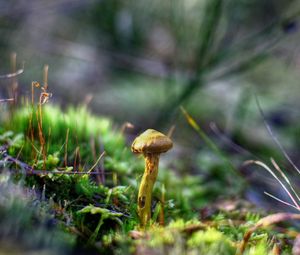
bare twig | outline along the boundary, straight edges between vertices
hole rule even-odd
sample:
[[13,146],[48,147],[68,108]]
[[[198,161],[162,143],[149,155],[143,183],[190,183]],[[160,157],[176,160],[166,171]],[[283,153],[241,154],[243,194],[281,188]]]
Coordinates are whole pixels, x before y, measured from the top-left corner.
[[276,170],[280,173],[282,177],[289,186],[292,191],[300,203],[300,199],[296,191],[290,181],[286,175],[281,169],[274,159],[272,158],[271,157],[271,162]]
[[68,128],[66,133],[65,146],[64,160],[65,168],[67,165],[68,152],[68,148],[69,134],[69,128]]
[[297,207],[277,197],[265,191],[264,194],[268,196],[281,203],[291,207],[297,210],[299,210]]
[[296,171],[300,174],[300,170],[299,169],[292,160],[289,156],[286,151],[283,147],[281,143],[280,143],[278,139],[273,132],[270,126],[267,121],[264,113],[262,109],[257,96],[256,93],[254,93],[257,106],[259,110],[265,126],[272,139],[280,150],[284,156]]
[[223,133],[222,133],[218,127],[215,122],[211,122],[209,125],[210,128],[216,136],[217,136],[226,144],[232,148],[237,152],[246,155],[250,155],[256,157],[254,158],[259,158],[251,152],[239,145],[234,142],[228,137]]
[[168,137],[171,138],[175,130],[176,126],[174,125],[172,125],[169,129],[168,133],[167,134]]
[[[71,171],[53,170],[54,171],[48,170],[31,170],[26,172],[27,175],[40,175],[57,174],[74,175],[86,175],[84,174],[91,175],[99,175],[103,174],[98,172],[78,171]],[[11,171],[16,172],[20,172],[20,170],[18,169],[8,169]],[[113,175],[113,172],[105,172],[106,175]]]
[[102,158],[105,154],[105,152],[104,150],[98,158],[94,165],[87,171],[90,172],[99,164],[99,163]]
[[120,131],[123,135],[127,128],[128,129],[133,129],[134,127],[134,125],[133,124],[129,122],[125,122],[121,127]]
[[14,98],[10,98],[6,99],[0,99],[0,103],[13,102],[14,102]]
[[241,255],[243,254],[248,243],[251,237],[252,233],[256,231],[258,229],[264,227],[284,221],[291,220],[300,220],[300,214],[286,213],[277,213],[275,214],[269,215],[261,219],[249,230],[245,233],[242,243],[241,243],[239,251],[238,250],[237,255]]
[[[10,162],[15,164],[25,171],[25,173],[29,175],[34,174],[39,175],[54,174],[58,174],[77,175],[75,174],[82,175],[86,174],[91,175],[104,175],[104,173],[97,172],[93,171],[92,173],[92,168],[87,171],[74,171],[54,170],[51,171],[47,170],[36,170],[31,166],[9,155],[8,156],[7,150],[8,146],[1,146],[0,149],[0,155],[3,157],[4,161]],[[96,163],[98,163],[100,159],[104,156],[105,153],[103,152],[98,159]],[[10,171],[19,172],[20,172],[20,169],[9,169]],[[111,175],[114,173],[112,172],[105,172],[106,175]]]
[[23,67],[22,69],[17,70],[15,73],[11,73],[2,75],[0,75],[0,79],[8,79],[13,78],[23,73],[24,71]]
[[271,168],[269,167],[264,163],[260,161],[253,160],[249,160],[244,162],[243,166],[245,166],[253,164],[260,166],[271,174],[279,183],[285,191],[287,195],[288,195],[295,206],[299,210],[300,210],[300,206],[299,205],[294,197],[284,184],[277,176]]
[[239,174],[240,176],[240,174],[236,169],[236,168],[232,163],[218,147],[210,138],[204,131],[201,127],[201,126],[197,124],[197,123],[189,113],[181,106],[181,110],[188,123],[197,133],[200,137],[209,147],[209,148],[219,156],[230,170],[231,170],[233,175]]

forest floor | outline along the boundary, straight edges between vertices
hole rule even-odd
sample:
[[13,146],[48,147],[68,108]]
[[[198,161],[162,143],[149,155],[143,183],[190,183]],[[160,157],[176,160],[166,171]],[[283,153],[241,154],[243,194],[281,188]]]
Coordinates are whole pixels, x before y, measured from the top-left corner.
[[[109,118],[96,116],[90,113],[86,106],[72,107],[64,110],[40,100],[37,104],[24,103],[20,107],[9,103],[2,104],[0,136],[1,169],[0,182],[0,254],[53,254],[236,254],[299,254],[299,238],[296,225],[292,223],[300,218],[299,214],[285,213],[274,214],[251,203],[244,198],[245,180],[230,163],[228,159],[208,137],[189,114],[183,109],[183,113],[191,127],[196,130],[218,160],[202,166],[209,173],[209,177],[190,174],[186,165],[177,161],[176,154],[162,155],[157,179],[153,190],[151,208],[151,218],[146,226],[142,226],[137,211],[137,196],[144,169],[143,157],[132,154],[130,147],[133,139],[127,135],[126,126],[118,127]],[[297,193],[289,193],[296,201],[292,205],[298,210]],[[180,150],[180,145],[173,141],[174,147]]]

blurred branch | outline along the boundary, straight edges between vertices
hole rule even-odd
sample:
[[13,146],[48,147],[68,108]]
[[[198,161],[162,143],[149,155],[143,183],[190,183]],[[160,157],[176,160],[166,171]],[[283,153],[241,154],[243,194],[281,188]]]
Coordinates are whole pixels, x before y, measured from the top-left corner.
[[187,82],[187,84],[184,88],[180,95],[169,103],[165,108],[162,113],[157,120],[157,124],[158,124],[169,119],[173,112],[175,108],[191,96],[194,91],[203,84],[203,68],[208,60],[209,53],[210,53],[209,49],[215,38],[216,32],[218,27],[222,12],[222,6],[223,0],[213,0],[207,2],[204,12],[206,14],[203,19],[201,23],[200,30],[199,45],[196,51],[196,56],[197,56],[195,69],[194,74]]
[[13,102],[14,102],[14,98],[10,98],[6,99],[0,99],[0,103]]
[[[254,48],[253,50],[252,48],[252,53],[247,53],[250,55],[243,59],[239,58],[240,59],[236,59],[234,63],[226,63],[225,68],[222,70],[211,71],[209,75],[208,73],[207,80],[209,81],[222,79],[226,78],[235,74],[239,74],[245,72],[258,65],[268,58],[273,48],[278,42],[282,37],[280,36],[273,39],[274,40],[268,42],[264,45],[258,49]],[[240,55],[243,53],[244,52],[240,52]]]
[[285,158],[298,173],[300,174],[300,170],[296,165],[280,142],[277,137],[274,133],[271,127],[267,121],[267,119],[258,99],[257,94],[254,94],[256,103],[257,106],[264,123],[265,126],[268,132],[275,144],[279,149],[284,156]]
[[17,17],[24,14],[31,13],[37,13],[44,10],[50,11],[61,7],[68,8],[68,10],[71,8],[79,8],[83,6],[84,5],[90,4],[96,1],[97,0],[88,0],[84,1],[76,0],[62,0],[42,1],[36,0],[34,1],[4,1],[0,2],[0,17],[4,17],[9,16],[10,18],[13,17]]
[[13,73],[8,74],[0,75],[0,79],[6,79],[13,78],[23,73],[24,71],[24,62],[23,65],[22,69],[20,69]]
[[[7,153],[8,146],[4,145],[5,146],[0,146],[0,155],[3,159],[4,160],[0,162],[1,163],[7,162],[12,163],[21,168],[22,169],[11,169],[9,170],[17,173],[22,172],[23,169],[27,175],[32,175],[34,174],[39,175],[52,174],[56,174],[77,175],[75,174],[82,175],[86,174],[91,175],[99,175],[103,174],[98,171],[92,171],[94,167],[94,166],[87,171],[77,171],[79,170],[74,171],[70,171],[64,170],[66,171],[56,170],[50,170],[52,171],[46,170],[36,170],[31,166],[20,160],[11,156]],[[113,174],[112,172],[107,172],[104,174],[108,175]],[[98,159],[100,160],[104,154],[103,152]]]
[[[132,56],[125,54],[113,52],[110,52],[110,56],[111,55],[113,60],[112,63],[118,68],[125,69],[129,69],[132,71],[139,72],[147,75],[165,79],[167,79],[170,71],[169,68],[160,61],[153,59],[140,58],[138,57]],[[172,72],[175,71],[176,70],[172,70]]]
[[236,168],[228,158],[223,151],[219,149],[219,148],[210,138],[201,127],[202,126],[198,125],[194,118],[181,106],[180,108],[182,113],[186,119],[186,120],[191,127],[195,130],[200,137],[212,151],[222,159],[224,163],[232,173],[232,174],[236,175],[237,173],[240,174],[237,170]]
[[[202,60],[205,65],[200,63],[195,66],[197,70],[202,72],[207,81],[222,79],[231,75],[244,72],[264,61],[269,55],[271,51],[282,38],[287,35],[282,29],[283,24],[291,22],[300,15],[300,9],[293,14],[287,17],[274,20],[258,31],[252,34],[235,44],[219,52],[206,63]],[[186,71],[177,69],[171,69],[161,61],[156,59],[149,59],[116,52],[104,51],[105,55],[112,56],[113,60],[112,62],[115,67],[140,73],[164,79],[170,79],[170,73],[177,73],[180,77],[184,77],[182,80],[186,79],[190,81],[195,79],[197,76],[197,71]],[[204,46],[210,47],[207,42],[198,47],[198,55],[203,54]],[[225,66],[225,69],[220,68],[217,70],[219,66]],[[243,60],[242,55],[246,55]],[[271,35],[275,38],[270,39]],[[197,60],[200,62],[200,56]]]
[[300,10],[297,10],[296,12],[289,16],[283,18],[279,18],[275,19],[260,30],[253,33],[237,43],[222,51],[217,54],[213,60],[209,63],[209,67],[223,64],[229,60],[235,58],[239,56],[241,52],[244,52],[248,50],[252,50],[260,45],[260,44],[265,43],[269,40],[270,36],[274,32],[274,36],[278,37],[278,33],[280,33],[279,37],[283,37],[285,31],[284,31],[283,25],[293,22],[296,18],[300,16]]
[[[156,123],[166,122],[174,112],[178,106],[188,99],[200,86],[204,84],[204,77],[207,72],[209,78],[206,82],[213,79],[222,79],[231,75],[245,72],[264,61],[269,55],[271,48],[276,45],[281,38],[285,35],[282,31],[283,25],[293,21],[297,17],[300,15],[300,10],[298,10],[293,14],[287,17],[278,19],[275,20],[260,30],[233,47],[226,49],[212,57],[210,61],[205,58],[209,52],[209,48],[213,41],[221,13],[221,6],[222,0],[217,0],[209,3],[205,12],[206,13],[212,12],[212,15],[208,15],[210,18],[203,22],[201,27],[204,31],[202,35],[205,36],[198,49],[198,58],[197,67],[193,76],[189,78],[187,85],[183,90],[180,95],[168,104],[158,119]],[[228,65],[228,59],[237,62],[219,74],[214,76],[209,77],[210,70],[217,67],[217,65],[226,64]],[[250,56],[243,60],[238,60],[242,54],[247,55],[250,53]],[[275,39],[270,40],[270,32],[274,33]],[[212,30],[209,33],[208,30]]]
[[220,130],[215,122],[211,122],[209,125],[210,128],[215,135],[222,141],[224,145],[228,146],[228,148],[232,148],[233,149],[240,154],[243,155],[251,156],[257,159],[259,159],[259,157],[255,155],[251,152],[240,145],[236,143],[231,139],[224,133]]
[[204,13],[207,15],[205,15],[200,27],[200,36],[199,40],[200,40],[199,46],[196,52],[197,59],[196,60],[196,69],[195,67],[196,74],[200,75],[202,71],[202,69],[205,64],[207,60],[207,56],[209,55],[209,50],[214,41],[221,16],[222,12],[222,6],[223,0],[214,0],[212,1],[208,1]]

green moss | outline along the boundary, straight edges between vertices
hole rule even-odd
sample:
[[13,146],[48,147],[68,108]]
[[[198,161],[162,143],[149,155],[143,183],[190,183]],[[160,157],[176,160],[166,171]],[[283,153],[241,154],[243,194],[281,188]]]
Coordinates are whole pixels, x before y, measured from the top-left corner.
[[187,245],[189,250],[199,254],[215,255],[216,254],[228,255],[235,254],[236,250],[233,246],[228,238],[222,233],[214,229],[209,229],[205,231],[199,231],[195,233],[191,236],[187,242]]
[[6,246],[10,247],[10,253],[14,250],[20,249],[19,254],[21,254],[25,251],[31,254],[35,253],[42,254],[66,254],[72,248],[75,243],[75,236],[67,232],[63,231],[63,224],[57,223],[50,204],[40,200],[33,190],[23,187],[21,183],[14,183],[9,174],[0,174],[0,233],[1,241],[0,254],[6,254],[5,249]]
[[[8,154],[38,169],[46,168],[47,172],[37,175],[28,175],[24,178],[22,174],[15,175],[15,179],[21,179],[29,187],[40,193],[43,200],[50,204],[54,211],[55,219],[59,221],[66,231],[75,231],[77,238],[77,244],[84,246],[88,245],[99,252],[106,254],[126,254],[154,252],[161,254],[234,254],[246,231],[254,225],[262,216],[255,211],[246,213],[249,209],[246,205],[242,205],[243,211],[237,208],[229,212],[214,208],[216,212],[205,222],[199,222],[200,209],[219,194],[226,180],[211,181],[204,184],[200,176],[179,175],[172,170],[164,167],[160,167],[157,181],[154,188],[153,199],[152,225],[142,237],[137,240],[130,238],[129,232],[138,228],[139,222],[136,211],[136,199],[138,187],[144,168],[143,159],[132,154],[124,136],[121,132],[114,128],[112,121],[104,117],[93,116],[85,107],[70,108],[63,112],[57,106],[47,105],[43,108],[43,132],[46,143],[46,158],[42,157],[36,117],[33,113],[32,131],[34,135],[32,140],[29,127],[32,110],[29,106],[17,109],[12,118],[3,122],[0,132],[0,143],[8,146]],[[286,236],[266,230],[258,230],[252,236],[246,248],[246,254],[266,254],[273,248],[268,244],[273,237],[283,240]],[[105,178],[104,183],[100,183],[96,177],[88,174],[78,175],[61,173],[62,170],[67,172],[78,171],[96,170],[91,168],[104,149],[106,154],[102,160],[101,165]],[[214,162],[204,159],[199,161],[213,177],[218,176],[220,168],[225,167],[219,162]],[[164,211],[165,221],[165,227],[156,225],[162,207]],[[15,163],[4,162],[0,163],[10,169],[19,168]],[[160,202],[164,193],[164,203]]]
[[[93,154],[99,154],[101,150],[105,150],[108,155],[119,155],[124,147],[124,137],[118,132],[113,132],[112,122],[107,118],[103,117],[99,118],[94,116],[83,106],[75,108],[70,107],[64,114],[59,107],[51,105],[45,105],[42,109],[42,131],[46,144],[47,154],[52,154],[56,153],[63,157],[67,154],[69,163],[75,160],[75,152],[78,147],[78,155],[83,158],[85,164],[90,164],[94,160]],[[38,125],[37,114],[37,109],[30,107],[22,107],[13,114],[12,118],[4,123],[6,129],[12,131],[17,134],[22,134],[25,136],[27,143],[24,149],[23,155],[27,158],[32,158],[32,144],[31,134],[34,134],[34,143],[36,150],[40,150]],[[94,148],[92,148],[91,140],[94,140]],[[32,123],[30,127],[30,122]]]
[[259,242],[254,246],[250,247],[249,250],[244,253],[247,255],[260,255],[273,254],[270,252],[268,252],[267,241],[266,237],[265,239]]

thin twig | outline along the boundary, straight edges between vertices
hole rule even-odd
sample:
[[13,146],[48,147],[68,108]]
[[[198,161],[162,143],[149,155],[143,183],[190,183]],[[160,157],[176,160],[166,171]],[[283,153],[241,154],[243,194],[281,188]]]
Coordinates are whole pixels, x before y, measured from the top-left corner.
[[[0,153],[4,160],[8,162],[14,163],[22,169],[26,171],[26,174],[37,174],[37,175],[41,174],[45,175],[46,174],[64,174],[71,175],[76,174],[81,175],[85,174],[92,175],[102,175],[107,174],[105,175],[110,175],[114,174],[113,172],[109,172],[101,173],[97,171],[98,172],[92,172],[92,168],[93,169],[95,165],[87,171],[67,171],[51,170],[53,171],[45,170],[36,170],[31,166],[7,154],[7,146],[1,146],[0,149]],[[104,151],[99,157],[96,163],[97,164],[98,164],[100,159],[105,155]],[[20,172],[22,170],[18,169],[10,169],[10,171]]]
[[277,201],[293,208],[297,210],[298,210],[300,209],[295,206],[283,200],[282,200],[275,196],[265,191],[264,190],[264,194],[272,198]]
[[10,98],[6,99],[0,99],[0,103],[13,102],[15,101],[14,98]]
[[94,165],[86,172],[91,172],[98,164],[99,162],[105,154],[105,152],[104,150],[98,158]]
[[[105,176],[106,170],[105,172],[104,162],[105,161],[101,160],[99,166],[97,170],[100,174],[101,183],[104,185],[105,183],[105,178],[106,180]],[[100,151],[104,151],[102,152],[106,151],[104,149],[104,144],[102,142],[100,136],[99,138],[99,147]]]
[[[84,174],[91,175],[101,175],[102,173],[97,172],[79,171],[68,171],[52,170],[54,171],[48,170],[29,170],[31,171],[27,171],[26,174],[31,175],[39,175],[56,174],[74,175],[86,175]],[[16,172],[20,172],[20,169],[8,169],[11,171]],[[113,175],[113,172],[105,172],[106,175]]]
[[240,255],[242,255],[243,254],[250,239],[253,232],[255,232],[257,229],[269,226],[283,221],[292,220],[300,220],[300,214],[288,213],[275,213],[277,214],[272,214],[265,217],[261,219],[251,228],[245,234],[243,240],[237,253],[235,254]]
[[248,150],[239,145],[234,142],[228,137],[223,133],[222,133],[218,127],[215,122],[211,122],[209,125],[210,128],[213,132],[216,135],[226,144],[235,150],[236,152],[250,156],[250,155],[256,157],[254,158],[258,158],[258,157]]
[[197,124],[197,123],[189,114],[185,109],[185,108],[181,106],[181,110],[188,123],[197,133],[204,142],[208,145],[210,149],[216,153],[224,162],[228,168],[232,171],[232,173],[236,175],[237,173],[240,174],[232,163],[224,154],[218,147],[208,136],[203,130],[200,125]]
[[272,139],[283,154],[284,156],[297,172],[300,174],[300,170],[299,169],[292,160],[289,156],[286,151],[281,144],[278,139],[273,132],[270,126],[267,121],[264,113],[259,102],[258,98],[256,93],[254,93],[255,98],[257,106],[259,110],[263,120],[265,126]]
[[176,126],[174,125],[172,125],[169,129],[167,135],[170,139],[171,138],[175,130]]
[[271,158],[271,162],[276,170],[280,173],[283,178],[289,186],[292,191],[300,203],[300,199],[298,195],[290,181],[283,171],[281,169],[278,164],[277,164],[273,158]]
[[282,182],[272,170],[264,163],[260,161],[253,160],[249,160],[244,162],[243,166],[246,166],[251,164],[255,164],[262,167],[264,169],[268,171],[279,183],[288,195],[296,207],[300,210],[300,207],[291,193]]
[[69,129],[68,127],[66,134],[65,145],[64,160],[65,167],[66,167],[68,162],[67,163],[68,159],[67,161],[68,155],[68,148],[69,134]]
[[2,75],[0,75],[0,79],[8,79],[13,78],[23,73],[24,72],[24,68],[17,70],[16,72]]

